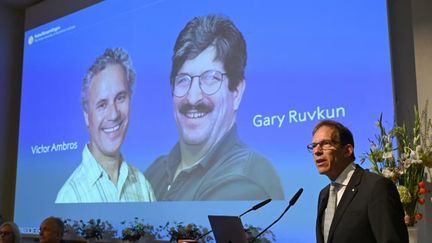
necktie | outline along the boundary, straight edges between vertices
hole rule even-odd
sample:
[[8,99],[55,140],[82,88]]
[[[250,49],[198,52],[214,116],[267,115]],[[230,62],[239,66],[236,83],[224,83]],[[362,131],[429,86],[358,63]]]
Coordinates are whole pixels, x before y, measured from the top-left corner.
[[327,205],[327,207],[325,210],[325,212],[323,224],[323,230],[324,242],[327,243],[329,231],[337,205],[337,184],[332,182],[330,188],[329,193],[329,197]]

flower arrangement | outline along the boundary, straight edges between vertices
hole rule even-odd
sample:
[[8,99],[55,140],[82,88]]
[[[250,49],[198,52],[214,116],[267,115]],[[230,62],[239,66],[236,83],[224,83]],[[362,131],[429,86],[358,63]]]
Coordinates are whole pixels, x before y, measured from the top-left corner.
[[65,219],[64,221],[63,219],[64,227],[64,235],[68,237],[77,237],[80,235],[80,231],[79,230],[80,226],[79,221],[70,219]]
[[[122,240],[125,241],[130,241],[132,242],[137,241],[142,237],[148,238],[151,239],[155,239],[156,233],[154,226],[149,224],[145,224],[143,219],[139,219],[138,217],[135,217],[133,222],[129,222],[127,227],[125,227],[122,231]],[[126,222],[126,220],[120,223],[125,226]]]
[[83,237],[85,239],[109,239],[115,236],[116,232],[111,224],[107,221],[103,221],[99,219],[91,219],[85,223],[83,220],[76,221],[78,220],[65,219],[64,221],[66,234],[74,235]]
[[380,131],[379,135],[376,136],[376,141],[370,140],[371,148],[362,158],[362,163],[366,160],[370,161],[374,172],[390,179],[396,184],[405,212],[405,222],[407,226],[413,226],[417,221],[421,220],[422,216],[418,211],[417,204],[423,205],[426,201],[426,194],[431,191],[427,189],[424,181],[425,175],[425,168],[432,168],[432,124],[427,112],[427,102],[425,108],[420,114],[415,107],[414,112],[415,118],[413,128],[410,133],[405,125],[394,127],[388,131],[383,127],[382,114],[376,124]]
[[[248,242],[249,242],[257,236],[262,230],[260,227],[256,227],[252,225],[248,224],[245,224],[244,227],[247,237]],[[274,234],[271,230],[266,230],[261,236],[257,238],[254,242],[259,243],[267,243],[276,242],[276,238]]]
[[[183,222],[178,222],[174,221],[173,223],[168,222],[164,225],[160,225],[157,227],[145,223],[143,219],[135,217],[133,221],[129,222],[124,221],[120,223],[126,226],[122,231],[122,240],[133,242],[140,240],[141,238],[155,240],[165,239],[169,238],[170,242],[177,242],[180,240],[191,240],[202,243],[210,242],[214,242],[214,240],[207,228],[192,223],[184,225]],[[87,222],[75,220],[67,219],[63,221],[65,226],[65,235],[70,238],[81,237],[88,240],[109,239],[113,239],[116,234],[116,230],[114,230],[112,225],[107,221],[103,221],[99,219],[91,219]],[[254,239],[262,230],[261,228],[245,223],[244,228],[248,241]],[[267,243],[276,242],[275,235],[271,230],[268,230],[253,242],[262,243]]]
[[[209,230],[207,228],[191,223],[184,225],[183,222],[178,222],[174,221],[173,223],[168,222],[163,226],[159,226],[158,231],[159,233],[166,232],[166,236],[169,237],[171,242],[176,242],[181,239],[187,239],[194,240],[199,239],[199,242],[206,242],[211,241],[214,239],[208,234]],[[158,235],[161,236],[161,234]]]

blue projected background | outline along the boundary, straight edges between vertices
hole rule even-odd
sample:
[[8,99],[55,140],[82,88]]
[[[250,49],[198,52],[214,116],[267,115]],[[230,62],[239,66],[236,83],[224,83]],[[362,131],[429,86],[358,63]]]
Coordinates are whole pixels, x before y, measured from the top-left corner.
[[[243,222],[264,228],[280,215],[295,192],[302,186],[305,190],[297,203],[280,222],[272,228],[279,242],[315,242],[315,217],[319,190],[328,183],[328,179],[318,174],[311,155],[305,148],[311,140],[311,130],[318,121],[325,118],[334,118],[347,125],[354,132],[357,158],[368,149],[368,138],[373,138],[375,131],[374,123],[382,112],[387,121],[393,121],[393,105],[386,3],[382,1],[371,0],[357,1],[227,1],[173,1],[107,1],[25,32],[25,45],[15,210],[15,220],[24,232],[32,232],[45,217],[53,215],[65,218],[79,219],[100,218],[111,222],[119,228],[122,220],[131,220],[136,216],[156,225],[176,220],[209,226],[207,214],[238,215],[258,202],[250,201],[179,202],[84,204],[54,204],[57,192],[81,161],[83,147],[89,140],[80,100],[80,90],[84,74],[95,59],[108,47],[121,47],[127,50],[133,62],[137,75],[132,97],[130,124],[122,152],[127,161],[143,172],[160,155],[167,154],[178,139],[173,112],[169,81],[172,51],[177,36],[186,23],[195,16],[210,14],[222,14],[228,16],[243,34],[247,44],[246,88],[237,119],[238,129],[242,140],[272,161],[282,180],[286,200],[274,201],[257,211],[243,216]],[[40,147],[73,142],[73,149],[44,152]],[[274,116],[284,117],[283,123],[270,123]]]

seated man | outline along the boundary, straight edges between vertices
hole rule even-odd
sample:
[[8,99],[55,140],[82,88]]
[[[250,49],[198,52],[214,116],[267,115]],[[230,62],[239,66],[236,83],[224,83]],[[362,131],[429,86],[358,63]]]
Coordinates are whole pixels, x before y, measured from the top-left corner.
[[44,219],[40,226],[40,230],[39,234],[40,238],[40,243],[57,243],[62,242],[62,240],[64,232],[64,224],[62,220],[58,218],[54,217],[49,217],[45,219]]

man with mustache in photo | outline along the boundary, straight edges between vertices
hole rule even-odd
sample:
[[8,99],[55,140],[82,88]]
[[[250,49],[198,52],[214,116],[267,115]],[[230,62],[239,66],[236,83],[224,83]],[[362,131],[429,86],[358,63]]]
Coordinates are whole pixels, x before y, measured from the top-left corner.
[[125,50],[121,48],[108,49],[93,63],[84,78],[81,94],[85,122],[90,134],[90,141],[84,148],[82,162],[65,183],[57,195],[56,203],[82,203],[105,202],[147,202],[155,200],[150,184],[139,170],[125,162],[120,150],[126,135],[129,123],[130,104],[132,91],[132,86],[135,79],[135,75],[130,58]]
[[284,199],[284,194],[280,179],[270,161],[254,151],[240,140],[238,136],[236,122],[237,113],[246,85],[244,74],[246,63],[246,44],[243,36],[230,19],[223,16],[208,15],[194,18],[188,23],[180,33],[175,43],[170,81],[173,100],[174,115],[180,139],[168,155],[159,157],[144,173],[151,183],[157,199],[168,201],[185,200],[189,201],[224,200],[260,200],[268,198],[277,199]]

